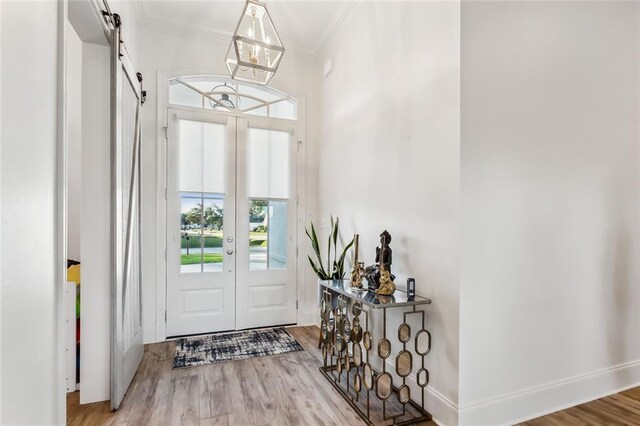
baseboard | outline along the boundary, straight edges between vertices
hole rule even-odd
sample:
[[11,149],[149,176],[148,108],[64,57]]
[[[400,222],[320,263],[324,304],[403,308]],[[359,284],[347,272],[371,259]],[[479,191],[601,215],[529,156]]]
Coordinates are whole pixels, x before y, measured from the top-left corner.
[[320,316],[318,308],[313,310],[303,311],[299,311],[298,316],[298,324],[296,324],[300,326],[313,325],[319,325],[320,320],[319,318]]
[[146,344],[154,343],[158,343],[159,341],[156,336],[156,331],[157,331],[155,326],[145,326],[147,327],[143,327],[143,343]]
[[[431,386],[427,385],[425,392],[425,408],[433,417],[433,422],[441,426],[458,425],[458,409],[457,405]],[[419,388],[416,382],[415,370],[407,378],[407,384],[411,389],[412,400],[420,405]],[[387,367],[387,371],[391,372],[395,372],[395,365],[391,357],[386,360]],[[394,385],[397,378],[394,374]]]
[[610,395],[640,385],[640,360],[637,360],[578,376],[562,380],[493,399],[469,405],[461,408],[458,413],[459,425],[509,425],[522,422]]
[[[433,417],[433,422],[441,426],[457,425],[459,420],[457,405],[448,399],[433,388],[427,385],[426,409],[430,412]],[[415,382],[415,377],[410,378]]]

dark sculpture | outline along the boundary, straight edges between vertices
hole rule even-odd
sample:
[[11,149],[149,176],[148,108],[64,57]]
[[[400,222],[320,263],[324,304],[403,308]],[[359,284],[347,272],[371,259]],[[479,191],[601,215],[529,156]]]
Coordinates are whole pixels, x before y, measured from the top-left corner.
[[379,286],[379,280],[380,274],[378,265],[371,265],[365,268],[365,277],[367,281],[369,290],[376,290]]
[[381,267],[389,272],[391,280],[395,280],[395,276],[391,273],[392,255],[392,251],[389,245],[392,236],[385,230],[380,235],[381,247],[376,247],[376,255],[375,259],[376,263],[365,268],[365,276],[370,290],[376,290],[380,287]]
[[383,265],[385,269],[391,273],[392,255],[392,251],[389,245],[391,241],[391,236],[385,229],[380,235],[381,247],[376,247],[376,256],[375,260],[378,265]]

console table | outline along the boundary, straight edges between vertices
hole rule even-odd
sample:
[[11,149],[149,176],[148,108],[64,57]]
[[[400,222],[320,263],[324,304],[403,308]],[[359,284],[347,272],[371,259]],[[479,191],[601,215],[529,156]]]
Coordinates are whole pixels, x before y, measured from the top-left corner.
[[[321,290],[321,327],[320,344],[322,351],[323,364],[320,370],[325,377],[367,424],[382,424],[405,425],[431,420],[431,415],[424,409],[425,389],[429,382],[429,373],[425,366],[425,357],[431,349],[431,334],[425,327],[425,312],[417,309],[418,305],[430,305],[431,299],[416,296],[414,300],[408,300],[406,293],[397,289],[393,296],[376,295],[373,291],[351,289],[349,280],[322,281],[318,282]],[[399,310],[403,321],[397,330],[387,334],[387,313],[389,309]],[[382,313],[381,336],[374,336],[370,326],[370,315],[377,311]],[[411,387],[407,384],[407,378],[415,371],[415,380],[419,394],[412,397]],[[393,352],[397,352],[395,359],[395,367],[386,367]]]

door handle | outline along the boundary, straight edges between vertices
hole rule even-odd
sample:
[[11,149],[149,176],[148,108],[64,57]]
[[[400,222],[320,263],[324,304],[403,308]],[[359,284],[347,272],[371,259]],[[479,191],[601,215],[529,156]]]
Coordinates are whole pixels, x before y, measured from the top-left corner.
[[231,249],[227,249],[226,252],[227,255],[232,255],[234,251]]

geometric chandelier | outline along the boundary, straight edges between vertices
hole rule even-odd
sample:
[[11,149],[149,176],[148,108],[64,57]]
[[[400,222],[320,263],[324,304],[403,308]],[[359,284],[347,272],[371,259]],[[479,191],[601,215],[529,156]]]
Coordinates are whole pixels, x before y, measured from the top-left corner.
[[266,85],[273,76],[277,70],[285,50],[279,37],[265,4],[257,0],[247,0],[231,41],[226,58],[226,65],[230,74],[233,79]]

